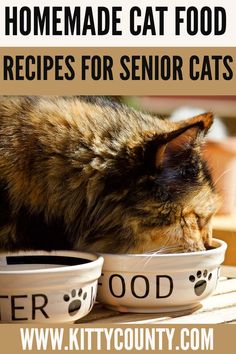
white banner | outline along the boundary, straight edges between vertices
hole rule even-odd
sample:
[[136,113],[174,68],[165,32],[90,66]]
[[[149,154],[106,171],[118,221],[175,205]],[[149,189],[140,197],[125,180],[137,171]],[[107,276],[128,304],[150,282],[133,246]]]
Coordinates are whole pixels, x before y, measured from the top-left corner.
[[94,0],[90,2],[86,0],[40,0],[0,0],[0,47],[16,47],[22,46],[31,47],[135,47],[139,46],[146,47],[234,47],[236,43],[236,22],[235,18],[236,10],[236,2],[232,0],[200,0],[196,1],[186,0],[144,0],[140,1],[134,0]]

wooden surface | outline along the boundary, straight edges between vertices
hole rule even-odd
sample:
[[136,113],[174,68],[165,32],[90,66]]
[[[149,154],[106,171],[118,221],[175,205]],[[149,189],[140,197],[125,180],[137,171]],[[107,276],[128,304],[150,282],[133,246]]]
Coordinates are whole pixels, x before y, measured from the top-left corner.
[[222,267],[221,277],[216,290],[213,295],[203,301],[201,305],[194,312],[190,313],[187,311],[178,312],[166,314],[124,314],[106,309],[101,305],[97,303],[91,313],[79,321],[79,323],[116,324],[122,323],[149,324],[206,324],[229,323],[236,323],[236,267]]

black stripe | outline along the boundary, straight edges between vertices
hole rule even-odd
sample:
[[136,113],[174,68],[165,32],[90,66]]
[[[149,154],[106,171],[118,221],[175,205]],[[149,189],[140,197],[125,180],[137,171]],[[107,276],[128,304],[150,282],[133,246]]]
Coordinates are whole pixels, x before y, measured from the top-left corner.
[[80,258],[75,257],[59,256],[54,256],[40,255],[36,256],[31,255],[27,256],[7,256],[6,259],[8,265],[32,264],[45,264],[60,265],[69,266],[80,265],[85,264],[91,262],[91,260]]

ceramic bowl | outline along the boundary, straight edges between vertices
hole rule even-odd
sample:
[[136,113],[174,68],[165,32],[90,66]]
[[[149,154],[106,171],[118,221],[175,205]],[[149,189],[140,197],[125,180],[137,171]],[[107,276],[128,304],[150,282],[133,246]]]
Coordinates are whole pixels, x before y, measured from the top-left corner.
[[73,322],[85,316],[92,308],[96,298],[98,277],[100,278],[103,261],[102,257],[94,254],[70,251],[43,252],[38,251],[34,252],[24,252],[12,254],[0,254],[0,322],[36,322],[34,323],[49,322],[58,323]]
[[212,244],[214,248],[209,250],[189,253],[169,254],[130,254],[126,255],[122,254],[117,255],[113,254],[102,254],[104,260],[104,264],[101,276],[98,283],[98,291],[97,300],[109,308],[123,312],[152,313],[177,311],[180,310],[191,309],[199,305],[199,302],[210,295],[216,287],[219,276],[219,268],[224,259],[226,248],[226,243],[220,240],[214,239]]

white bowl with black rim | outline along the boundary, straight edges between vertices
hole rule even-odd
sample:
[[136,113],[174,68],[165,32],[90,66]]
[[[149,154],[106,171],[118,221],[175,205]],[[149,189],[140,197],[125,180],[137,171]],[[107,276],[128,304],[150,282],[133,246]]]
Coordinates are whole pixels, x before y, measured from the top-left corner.
[[101,276],[98,283],[98,291],[97,300],[109,308],[121,312],[152,313],[171,312],[176,311],[193,309],[198,306],[201,301],[213,293],[216,287],[219,276],[219,268],[224,259],[226,248],[226,243],[220,240],[213,239],[212,248],[208,250],[188,253],[168,254],[102,254],[104,259],[104,263]]
[[73,322],[83,317],[90,312],[96,299],[98,278],[100,277],[103,263],[103,259],[101,256],[89,253],[72,251],[55,251],[51,252],[37,251],[32,252],[22,252],[16,253],[0,254],[0,322],[32,322],[38,323],[45,322],[58,323]]

